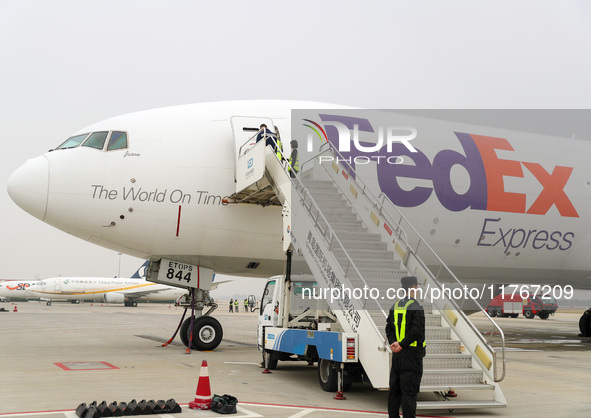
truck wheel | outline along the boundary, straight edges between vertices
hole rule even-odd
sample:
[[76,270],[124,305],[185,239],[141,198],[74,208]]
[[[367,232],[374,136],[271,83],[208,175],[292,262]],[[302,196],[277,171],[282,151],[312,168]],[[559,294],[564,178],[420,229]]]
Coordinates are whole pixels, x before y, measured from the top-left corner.
[[338,382],[338,376],[336,368],[334,366],[334,362],[324,359],[319,359],[318,364],[318,379],[322,390],[329,392],[334,392],[337,390]]
[[263,363],[263,367],[265,367],[270,370],[275,370],[277,366],[279,358],[279,354],[275,351],[269,350],[264,350],[262,351]]
[[535,315],[533,313],[531,310],[525,310],[523,314],[524,314],[524,316],[528,319],[533,319]]
[[587,337],[591,337],[591,310],[588,310],[584,312],[584,313],[581,317],[579,323],[579,327],[581,332],[580,336]]
[[499,310],[496,310],[496,316],[499,317],[503,317],[505,316],[502,310],[501,309],[497,309]]
[[543,313],[538,314],[538,316],[543,320],[545,320],[549,318],[550,314],[546,312]]
[[495,317],[496,315],[496,310],[492,309],[490,310],[487,311],[487,312],[490,317]]

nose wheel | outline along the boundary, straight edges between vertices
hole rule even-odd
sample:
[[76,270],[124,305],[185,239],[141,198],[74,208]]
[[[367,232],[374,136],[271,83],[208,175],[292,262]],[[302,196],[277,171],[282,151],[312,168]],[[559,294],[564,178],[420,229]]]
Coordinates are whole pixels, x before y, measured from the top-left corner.
[[191,336],[191,318],[185,319],[180,330],[180,338],[184,345],[189,348],[189,341],[192,340],[191,349],[206,351],[213,350],[218,347],[222,340],[223,334],[223,329],[218,320],[210,316],[201,316],[193,319],[192,339]]

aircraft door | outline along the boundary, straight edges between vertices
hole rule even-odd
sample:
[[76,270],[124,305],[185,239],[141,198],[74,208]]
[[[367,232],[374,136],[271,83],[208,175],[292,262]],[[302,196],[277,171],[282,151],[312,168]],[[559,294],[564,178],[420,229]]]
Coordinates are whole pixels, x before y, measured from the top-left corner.
[[270,118],[262,117],[233,116],[231,119],[232,128],[235,144],[235,181],[236,179],[236,168],[239,157],[252,147],[255,143],[257,133],[261,124],[266,124],[270,131],[275,132],[275,127],[273,122]]
[[60,291],[61,287],[61,280],[56,279],[54,282],[54,291]]

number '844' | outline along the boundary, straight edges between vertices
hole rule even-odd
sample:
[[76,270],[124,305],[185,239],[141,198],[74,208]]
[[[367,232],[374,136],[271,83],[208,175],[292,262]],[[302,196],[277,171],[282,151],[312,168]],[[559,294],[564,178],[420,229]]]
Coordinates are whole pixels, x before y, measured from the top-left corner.
[[177,278],[180,282],[180,280],[185,280],[190,283],[191,277],[191,272],[188,272],[183,278],[183,271],[178,271],[175,275],[175,270],[169,267],[166,277],[169,279]]

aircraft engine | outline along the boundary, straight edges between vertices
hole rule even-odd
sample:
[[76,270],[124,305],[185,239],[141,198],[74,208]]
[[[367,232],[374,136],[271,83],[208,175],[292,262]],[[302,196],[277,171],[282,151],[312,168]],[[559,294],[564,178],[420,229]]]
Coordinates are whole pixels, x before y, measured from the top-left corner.
[[111,292],[109,293],[105,293],[104,296],[104,302],[109,303],[124,303],[125,299],[125,295],[123,293]]

